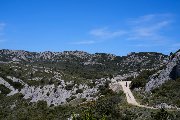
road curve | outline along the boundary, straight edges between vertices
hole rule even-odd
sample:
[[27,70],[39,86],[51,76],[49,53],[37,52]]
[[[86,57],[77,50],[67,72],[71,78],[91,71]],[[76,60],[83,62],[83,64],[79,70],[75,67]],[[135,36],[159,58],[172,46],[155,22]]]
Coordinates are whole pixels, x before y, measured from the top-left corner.
[[124,92],[126,96],[127,101],[128,103],[136,106],[141,107],[152,109],[159,109],[157,108],[151,107],[149,106],[141,105],[137,102],[132,93],[129,87],[129,86],[131,82],[132,81],[119,81],[118,83],[121,85]]
[[[117,90],[121,89],[120,85],[121,87],[122,85],[122,89],[126,96],[127,102],[128,103],[132,105],[144,108],[153,109],[161,109],[159,108],[148,106],[142,105],[137,102],[135,98],[130,89],[130,85],[131,81],[123,81],[115,82],[115,81],[111,84],[110,85],[110,89],[112,89],[114,91],[119,91]],[[180,108],[175,108],[177,109],[166,109],[169,111],[180,111]]]

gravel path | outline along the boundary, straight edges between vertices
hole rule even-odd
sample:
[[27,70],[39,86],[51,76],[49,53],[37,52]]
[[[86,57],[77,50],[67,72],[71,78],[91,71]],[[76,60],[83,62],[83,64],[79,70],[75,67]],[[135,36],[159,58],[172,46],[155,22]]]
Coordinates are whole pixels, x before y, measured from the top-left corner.
[[[129,87],[129,86],[131,82],[132,81],[119,81],[118,83],[121,85],[124,92],[126,96],[127,100],[128,103],[136,106],[150,109],[159,109],[161,108],[149,107],[151,106],[140,105],[136,100],[134,97],[134,96],[131,91]],[[177,110],[173,109],[166,109],[169,111],[177,111],[178,110],[179,112],[180,108],[175,109]]]
[[159,109],[157,108],[152,107],[141,105],[139,104],[134,97],[134,96],[131,91],[129,87],[129,86],[131,82],[132,81],[119,81],[121,82],[117,82],[122,86],[122,88],[126,96],[127,100],[128,103],[133,105],[146,108],[153,109]]

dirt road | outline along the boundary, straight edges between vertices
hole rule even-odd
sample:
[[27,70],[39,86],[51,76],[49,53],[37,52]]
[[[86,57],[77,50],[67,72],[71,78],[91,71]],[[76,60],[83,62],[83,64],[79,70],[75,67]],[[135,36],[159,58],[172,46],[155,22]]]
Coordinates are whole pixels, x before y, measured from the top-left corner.
[[133,95],[130,89],[129,90],[129,86],[131,82],[132,81],[119,81],[121,82],[117,82],[122,86],[122,88],[126,96],[127,100],[127,101],[129,104],[138,105],[138,104]]
[[134,97],[129,87],[129,86],[131,82],[132,81],[119,81],[121,82],[117,82],[122,86],[122,88],[126,96],[127,100],[128,103],[136,106],[143,107],[151,109],[159,109],[157,108],[152,107],[141,105],[139,104]]
[[[126,96],[127,100],[128,103],[136,106],[150,109],[160,109],[158,108],[157,108],[149,106],[141,105],[137,102],[132,93],[129,87],[131,82],[132,81],[120,81],[117,83],[121,85],[124,92]],[[180,108],[175,108],[177,109],[166,109],[169,111],[177,111],[178,110],[179,112]]]

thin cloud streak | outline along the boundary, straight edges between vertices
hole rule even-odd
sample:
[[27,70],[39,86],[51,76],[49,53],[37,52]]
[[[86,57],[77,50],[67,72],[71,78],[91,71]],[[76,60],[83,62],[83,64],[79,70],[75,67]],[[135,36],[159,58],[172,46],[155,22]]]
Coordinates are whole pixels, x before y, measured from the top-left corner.
[[105,28],[94,29],[89,32],[90,35],[101,38],[106,39],[117,37],[118,37],[122,36],[126,34],[126,31],[122,30],[112,31],[110,31],[107,27]]
[[161,41],[163,38],[165,41],[166,37],[166,36],[161,34],[161,30],[162,31],[172,23],[172,15],[170,14],[152,14],[148,15],[142,16],[136,19],[135,18],[133,22],[132,20],[129,22],[134,24],[131,24],[131,27],[129,35],[127,38],[127,40],[146,40],[157,41]]
[[70,44],[79,45],[85,45],[94,44],[96,42],[94,41],[90,40],[88,41],[81,41],[73,42]]
[[97,29],[94,29],[89,32],[90,34],[91,35],[98,38],[106,39],[119,38],[123,38],[126,40],[145,40],[158,41],[165,40],[166,38],[166,36],[162,35],[161,32],[165,28],[169,26],[172,22],[172,14],[149,14],[151,15],[146,15],[138,17],[139,18],[134,18],[129,21],[128,20],[127,29],[123,29],[111,30],[110,29],[106,27]]
[[[165,33],[165,30],[168,30],[168,28],[171,24],[173,21],[174,15],[172,14],[166,13],[164,14],[151,14],[142,16],[135,18],[130,19],[126,20],[129,21],[125,24],[126,28],[122,28],[116,29],[114,30],[107,27],[106,27],[95,29],[90,30],[89,33],[90,37],[93,37],[94,40],[86,41],[78,41],[72,44],[81,45],[90,44],[94,44],[100,42],[104,42],[108,40],[114,40],[115,38],[121,40],[130,41],[132,40],[137,43],[134,43],[134,46],[141,47],[143,47],[147,46],[148,47],[153,46],[151,47],[163,45],[169,43],[169,39],[170,39],[168,35],[162,33]],[[140,43],[144,42],[143,43],[143,44]]]
[[160,20],[167,19],[171,19],[174,15],[170,13],[165,13],[163,14],[149,14],[135,18],[132,18],[128,20],[128,23],[131,24],[142,24],[143,23],[144,24],[148,22],[154,22]]
[[135,47],[156,47],[165,46],[165,44],[147,44],[143,43],[145,44],[136,44],[130,45],[128,46]]

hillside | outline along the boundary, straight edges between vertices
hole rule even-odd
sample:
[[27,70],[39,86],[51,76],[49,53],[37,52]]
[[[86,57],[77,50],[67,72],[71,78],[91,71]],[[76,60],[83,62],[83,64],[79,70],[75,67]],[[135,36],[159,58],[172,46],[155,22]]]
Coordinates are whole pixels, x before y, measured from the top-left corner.
[[142,104],[159,107],[157,106],[168,108],[175,108],[180,107],[180,100],[179,102],[180,94],[179,90],[180,88],[179,81],[180,73],[179,65],[180,67],[180,51],[178,50],[177,52],[173,53],[169,56],[169,60],[163,69],[157,70],[156,72],[152,73],[146,71],[133,80],[132,79],[133,84],[131,86],[137,96]]
[[[140,99],[143,104],[147,104],[144,99],[156,99],[162,89],[170,89],[173,91],[179,89],[179,71],[178,63],[179,59],[179,52],[175,53],[169,57],[169,56],[154,52],[149,52],[131,53],[126,56],[119,56],[103,53],[90,54],[86,52],[80,51],[49,52],[51,51],[37,53],[39,52],[31,52],[20,50],[12,50],[4,49],[0,51],[0,120],[5,118],[10,119],[18,114],[22,114],[15,119],[31,119],[28,117],[33,116],[32,119],[36,118],[36,115],[39,114],[38,119],[42,118],[47,119],[52,115],[54,119],[66,119],[75,113],[77,113],[83,116],[83,109],[87,110],[87,114],[92,114],[95,118],[100,119],[103,115],[110,119],[114,118],[119,119],[119,118],[126,119],[143,119],[144,115],[148,119],[152,118],[150,110],[143,111],[147,108],[138,108],[127,104],[126,100],[121,88],[117,87],[114,93],[109,87],[109,83],[113,84],[122,80],[128,80],[132,81],[131,88],[138,100]],[[166,81],[149,85],[153,80],[160,81],[162,77],[158,77],[155,79],[151,79],[158,73],[159,76],[165,76],[163,71],[166,71],[166,75],[173,77],[178,81],[166,84]],[[148,104],[155,106],[157,101],[161,104],[165,102],[156,100],[152,105],[148,100]],[[170,93],[166,92],[169,102],[174,98],[173,96],[169,97]],[[174,105],[179,106],[179,100],[171,102]],[[175,117],[179,113],[172,113],[167,113]],[[175,96],[175,99],[179,97],[179,91]],[[156,94],[150,95],[149,91]],[[147,86],[151,86],[150,89],[147,90]],[[58,110],[61,113],[58,117]],[[127,106],[131,109],[126,110]],[[174,86],[172,90],[170,86]],[[143,94],[146,90],[147,94]],[[36,111],[43,111],[40,113]],[[133,111],[139,111],[136,113]],[[166,79],[170,80],[171,78]],[[117,111],[121,110],[121,112]],[[30,115],[26,114],[30,113]]]
[[[164,55],[160,53],[150,52],[148,52],[132,53],[126,56],[116,56],[111,54],[99,53],[91,54],[81,51],[75,51],[53,52],[49,52],[51,51],[41,53],[31,52],[19,50],[14,51],[12,50],[7,50],[3,49],[5,50],[0,50],[0,61],[3,62],[9,62],[23,64],[29,64],[35,66],[44,67],[42,66],[47,67],[55,69],[57,69],[64,72],[64,74],[70,75],[76,77],[88,79],[94,79],[99,78],[106,77],[110,74],[117,75],[122,75],[126,73],[134,72],[138,72],[143,70],[152,69],[157,69],[162,66],[164,65],[167,60],[167,55]],[[98,72],[100,74],[97,74],[97,70]]]

